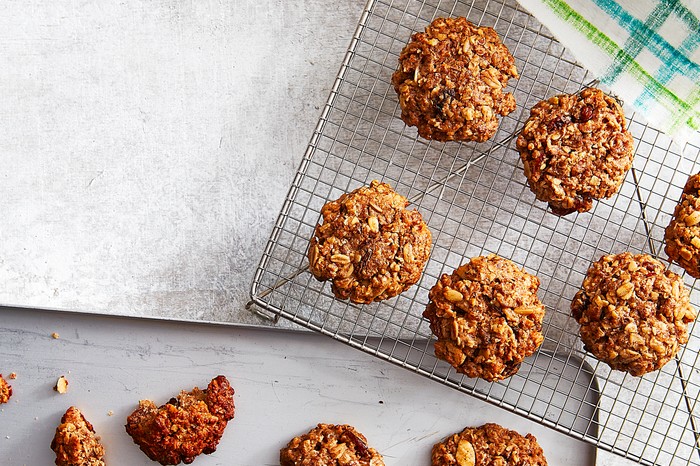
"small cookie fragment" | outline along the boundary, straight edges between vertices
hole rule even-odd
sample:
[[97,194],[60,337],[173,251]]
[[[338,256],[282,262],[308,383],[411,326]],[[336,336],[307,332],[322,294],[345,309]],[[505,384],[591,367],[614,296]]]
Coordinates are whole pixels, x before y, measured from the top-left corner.
[[625,253],[605,255],[591,265],[580,289],[571,303],[571,313],[580,326],[580,333],[585,349],[614,369],[627,372],[634,376],[639,376],[659,369],[677,354],[680,346],[688,341],[688,324],[694,321],[697,315],[690,303],[689,293],[680,276],[670,271],[660,262],[649,255]]
[[517,108],[514,96],[504,90],[510,78],[518,78],[514,59],[493,28],[476,26],[463,17],[452,18],[437,18],[422,32],[415,33],[400,55],[398,68],[392,76],[392,83],[398,95],[402,112],[401,117],[408,126],[416,126],[419,134],[423,138],[441,141],[486,141],[494,135],[498,127],[498,115],[505,116]]
[[588,88],[577,94],[562,94],[540,102],[531,109],[530,116],[515,143],[524,166],[524,172],[531,190],[539,200],[547,202],[556,215],[566,215],[576,211],[585,212],[591,209],[594,199],[609,198],[618,191],[633,161],[633,137],[627,130],[623,111],[618,101],[595,88]]
[[514,466],[548,466],[542,449],[533,435],[529,433],[524,437],[518,433],[493,423],[488,423],[476,428],[465,428],[462,432],[451,435],[441,442],[434,445],[432,449],[431,466],[489,466],[493,465]]
[[64,394],[67,392],[69,383],[67,379],[63,376],[64,375],[60,376],[53,388],[53,390],[58,392],[60,394]]
[[458,372],[490,381],[498,381],[511,376],[517,372],[523,359],[533,354],[543,341],[542,326],[545,310],[537,295],[540,279],[526,272],[511,261],[494,254],[474,258],[458,268],[450,275],[444,274],[429,293],[430,302],[423,314],[430,322],[430,328],[437,338],[434,346],[436,356],[450,363]]
[[665,232],[665,251],[669,258],[679,264],[690,275],[695,278],[700,278],[700,173],[688,177],[680,201],[675,208],[674,215]]
[[159,407],[149,400],[140,400],[138,408],[127,417],[126,430],[133,440],[149,458],[163,465],[190,464],[201,453],[210,454],[214,452],[227,424],[234,416],[234,390],[224,375],[219,375],[210,382],[204,391],[196,387],[190,392],[181,391],[177,398],[172,398],[165,404]]
[[306,434],[292,439],[280,452],[280,466],[384,466],[382,456],[375,450],[367,445],[367,438],[349,425],[318,424],[318,426]]
[[56,454],[55,465],[60,466],[105,466],[104,458],[105,452],[98,436],[96,436],[92,424],[88,422],[78,408],[71,406],[62,417],[51,444],[51,448]]
[[53,339],[59,339],[60,337],[60,336],[57,332],[53,332],[51,335]]
[[0,404],[8,403],[11,397],[13,392],[12,387],[2,376],[0,373]]
[[374,180],[369,186],[361,187],[324,205],[321,211],[323,223],[317,225],[308,252],[309,268],[314,277],[320,281],[332,280],[332,292],[340,299],[349,299],[356,303],[369,303],[391,298],[401,293],[417,282],[428,259],[431,247],[431,233],[417,210],[407,210],[408,201],[385,183]]

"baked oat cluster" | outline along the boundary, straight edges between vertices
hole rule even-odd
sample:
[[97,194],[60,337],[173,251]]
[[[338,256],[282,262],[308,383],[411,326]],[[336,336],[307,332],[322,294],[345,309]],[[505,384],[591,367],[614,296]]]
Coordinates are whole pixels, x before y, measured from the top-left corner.
[[648,255],[626,253],[606,255],[591,265],[583,282],[582,288],[575,296],[571,304],[572,315],[580,325],[580,334],[586,350],[615,369],[639,376],[659,369],[677,354],[680,346],[688,341],[687,325],[696,319],[696,312],[689,302],[689,293],[680,276],[666,269],[662,263]]
[[518,433],[504,428],[497,424],[489,423],[476,428],[466,428],[461,432],[450,436],[443,441],[434,445],[432,450],[431,461],[432,466],[547,466],[543,451],[533,434],[528,434],[524,437]]
[[685,269],[688,274],[696,278],[700,278],[700,173],[690,176],[686,183],[679,203],[675,209],[673,218],[665,231],[665,251],[669,258]]
[[332,280],[332,291],[336,297],[359,303],[369,303],[394,297],[407,289],[418,281],[429,256],[431,247],[431,233],[417,210],[407,210],[408,200],[394,191],[389,185],[375,180],[367,187],[361,187],[325,205],[321,211],[323,223],[316,226],[314,236],[311,240],[308,255],[310,272],[320,281]]
[[126,431],[145,454],[151,459],[163,465],[189,464],[201,453],[210,454],[214,452],[227,424],[234,416],[234,390],[224,376],[220,375],[213,379],[204,391],[196,387],[190,392],[183,391],[175,398],[171,398],[166,404],[159,407],[149,400],[140,400],[138,408],[127,418]]
[[516,142],[524,167],[524,172],[531,190],[539,200],[549,203],[552,212],[558,215],[566,215],[573,212],[584,212],[591,209],[594,199],[609,198],[618,191],[633,161],[633,137],[626,129],[624,113],[618,102],[598,89],[588,88],[578,94],[554,96],[534,106],[526,123]]
[[450,363],[458,372],[490,381],[497,381],[511,376],[517,372],[524,358],[533,354],[543,341],[542,326],[545,310],[537,295],[540,282],[538,278],[526,272],[511,261],[496,255],[475,257],[449,275],[445,273],[429,293],[430,302],[423,314],[430,322],[430,328],[437,338],[434,346],[436,356]]
[[518,74],[513,57],[492,28],[476,26],[463,17],[451,18],[437,18],[422,32],[415,33],[400,55],[398,68],[392,76],[392,83],[398,95],[402,112],[401,117],[408,126],[416,126],[419,134],[423,138],[441,141],[485,141],[494,135],[498,127],[498,115],[506,116],[516,108],[515,97],[510,93],[505,91],[509,78],[517,78]]
[[105,466],[104,458],[105,452],[99,438],[95,433],[93,426],[85,418],[78,408],[71,406],[62,417],[59,425],[56,429],[55,435],[51,443],[51,448],[56,454],[55,465],[60,466]]
[[367,445],[367,439],[351,426],[347,425],[318,424],[318,426],[306,434],[292,439],[285,448],[280,450],[280,466],[384,466],[382,456],[375,450]]
[[12,395],[12,387],[8,383],[2,376],[0,373],[0,404],[7,403]]

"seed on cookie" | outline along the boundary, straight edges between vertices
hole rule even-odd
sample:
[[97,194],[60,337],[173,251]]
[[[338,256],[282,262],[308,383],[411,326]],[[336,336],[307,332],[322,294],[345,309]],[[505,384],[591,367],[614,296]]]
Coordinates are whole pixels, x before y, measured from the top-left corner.
[[437,18],[422,32],[415,33],[400,55],[398,67],[392,77],[392,83],[398,95],[402,112],[400,117],[408,126],[417,126],[418,134],[423,138],[441,141],[485,141],[494,135],[498,127],[498,115],[504,116],[512,112],[516,107],[514,95],[504,91],[509,79],[518,77],[513,57],[492,28],[476,26],[463,17],[451,18]]
[[323,281],[330,280],[336,297],[359,303],[369,303],[394,297],[407,289],[418,281],[429,256],[431,247],[431,233],[417,210],[407,210],[408,200],[396,192],[387,184],[374,180],[369,186],[361,187],[326,204],[321,211],[323,222],[317,225],[308,251],[309,269],[316,279]]
[[696,278],[700,278],[700,173],[688,177],[680,200],[675,208],[673,217],[665,231],[665,251],[669,258],[685,269],[688,274]]
[[466,428],[462,431],[449,436],[441,442],[435,444],[432,449],[431,460],[431,466],[482,466],[493,465],[524,466],[548,466],[542,449],[533,435],[529,433],[525,436],[494,423],[488,423],[479,427],[473,428]]
[[528,184],[537,199],[548,203],[553,213],[560,215],[591,210],[594,200],[608,198],[618,191],[627,172],[632,167],[633,151],[633,138],[627,129],[624,114],[619,103],[599,89],[589,88],[577,94],[564,94],[542,101],[533,107],[529,117],[516,141],[516,146],[520,154]]
[[585,349],[612,368],[638,376],[659,369],[676,355],[681,345],[688,342],[688,326],[696,317],[696,312],[690,304],[689,291],[684,285],[681,277],[669,270],[660,262],[649,255],[625,253],[605,255],[591,265],[583,282],[582,288],[575,296],[571,304],[572,315],[580,325],[580,333]]
[[444,274],[429,293],[430,302],[423,314],[430,322],[430,328],[437,338],[434,346],[436,356],[450,363],[458,372],[492,381],[502,380],[515,374],[524,358],[533,354],[543,341],[542,326],[545,310],[537,295],[540,282],[537,277],[526,272],[509,260],[492,254],[474,258],[456,269],[453,274]]
[[349,425],[317,424],[319,425],[304,435],[292,439],[285,447],[280,450],[280,466],[316,465],[333,466],[353,465],[362,466],[385,466],[382,457],[375,449],[369,447],[366,437]]

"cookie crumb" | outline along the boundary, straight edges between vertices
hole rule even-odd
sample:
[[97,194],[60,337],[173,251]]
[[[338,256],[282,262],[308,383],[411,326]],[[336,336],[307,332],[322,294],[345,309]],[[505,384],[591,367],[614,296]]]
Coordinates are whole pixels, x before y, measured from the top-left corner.
[[15,380],[17,378],[17,374],[15,372],[11,372],[9,375],[9,378],[13,380]]
[[65,394],[67,392],[68,388],[68,380],[62,375],[57,381],[56,385],[52,388],[56,391],[61,394]]
[[57,332],[53,332],[51,335],[52,338],[55,339],[59,339],[60,337],[60,336]]
[[62,417],[60,425],[56,429],[55,435],[51,443],[51,448],[56,454],[55,464],[59,466],[86,465],[95,466],[104,466],[104,449],[100,442],[100,438],[96,435],[93,427],[76,407],[71,406]]
[[107,413],[107,415],[111,417],[112,416],[114,415],[114,412],[111,410],[110,409]]
[[0,376],[0,404],[7,403],[12,395],[12,388],[3,378],[1,373]]

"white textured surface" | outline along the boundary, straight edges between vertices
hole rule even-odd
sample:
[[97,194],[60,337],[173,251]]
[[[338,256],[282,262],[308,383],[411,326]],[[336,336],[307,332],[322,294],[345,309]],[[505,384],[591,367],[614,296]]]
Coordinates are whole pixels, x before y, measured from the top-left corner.
[[254,270],[349,43],[365,2],[350,0],[233,1],[129,0],[117,2],[36,0],[0,2],[0,174],[0,303],[89,312],[216,321],[260,322],[243,309]]
[[[551,465],[592,466],[595,451],[589,446],[368,355],[315,334],[64,314],[58,322],[57,314],[22,310],[0,310],[0,371],[4,374],[15,371],[19,378],[11,382],[15,392],[9,404],[0,406],[0,463],[9,466],[53,464],[49,444],[63,412],[72,404],[80,408],[102,438],[107,454],[107,465],[153,465],[128,438],[123,426],[129,413],[135,409],[139,399],[147,398],[161,404],[181,390],[204,385],[217,374],[225,374],[235,388],[236,416],[227,428],[215,454],[197,458],[197,466],[216,465],[255,466],[279,464],[279,450],[293,436],[302,434],[319,422],[350,423],[367,436],[372,446],[382,453],[388,466],[428,466],[432,444],[461,428],[494,421],[523,433],[532,432],[541,444]],[[60,396],[50,388],[63,373],[69,381],[68,393]],[[58,332],[61,338],[53,340],[50,333]]]

